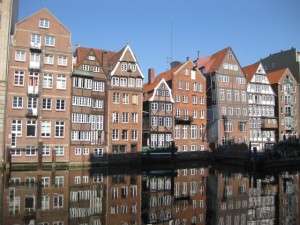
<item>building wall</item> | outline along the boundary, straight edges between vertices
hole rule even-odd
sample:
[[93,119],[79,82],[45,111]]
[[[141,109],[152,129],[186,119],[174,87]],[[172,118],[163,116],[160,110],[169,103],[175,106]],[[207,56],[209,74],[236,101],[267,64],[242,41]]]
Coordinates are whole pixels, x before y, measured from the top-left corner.
[[[11,159],[12,162],[37,162],[39,158],[37,149],[39,143],[43,143],[38,151],[42,151],[43,146],[49,150],[50,153],[41,158],[43,162],[68,162],[69,158],[70,116],[70,104],[72,59],[71,42],[71,34],[48,10],[44,9],[32,15],[16,25],[16,32],[13,37],[10,49],[10,64],[8,84],[6,133],[6,160],[9,155],[10,150],[13,148],[16,154]],[[16,145],[12,146],[14,133],[12,125],[13,121],[20,121],[21,125],[20,132],[16,138]],[[31,45],[31,34],[40,35],[41,45],[34,48]],[[27,123],[35,123],[35,134],[28,135],[27,128]],[[37,61],[35,70],[31,68],[31,54],[36,54]],[[49,21],[49,28],[39,27],[40,18]],[[52,46],[46,46],[46,37],[54,37],[55,40]],[[26,146],[32,146],[37,150],[31,152],[29,156],[26,152]],[[50,123],[49,131],[42,135],[45,123]],[[16,107],[14,106],[16,97],[22,99],[21,104]],[[18,52],[22,52],[24,58],[18,58]],[[56,156],[56,149],[61,149],[60,155]],[[18,79],[16,73],[22,73],[21,79]],[[27,110],[30,108],[36,108],[35,112]],[[47,60],[53,57],[53,62]],[[30,107],[30,100],[34,103]],[[47,105],[47,101],[52,104]]]
[[5,110],[6,106],[7,78],[8,71],[9,51],[9,39],[14,30],[15,23],[17,22],[18,16],[18,8],[19,4],[18,0],[8,0],[0,2],[0,163],[2,167],[5,148],[4,142],[5,128],[5,122],[6,114]]

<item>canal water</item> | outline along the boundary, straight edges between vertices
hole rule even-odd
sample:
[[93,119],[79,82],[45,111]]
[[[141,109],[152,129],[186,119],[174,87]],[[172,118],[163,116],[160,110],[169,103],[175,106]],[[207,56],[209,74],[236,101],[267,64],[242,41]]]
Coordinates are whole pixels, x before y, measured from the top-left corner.
[[8,225],[124,225],[157,224],[180,225],[201,224],[224,225],[235,224],[256,225],[262,224],[266,225],[275,224],[298,225],[300,208],[299,171],[291,169],[281,169],[270,171],[246,171],[242,169],[224,165],[213,165],[188,163],[171,168],[157,165],[144,168],[114,166],[106,168],[54,169],[39,171],[3,171],[0,186],[1,199],[0,224]]

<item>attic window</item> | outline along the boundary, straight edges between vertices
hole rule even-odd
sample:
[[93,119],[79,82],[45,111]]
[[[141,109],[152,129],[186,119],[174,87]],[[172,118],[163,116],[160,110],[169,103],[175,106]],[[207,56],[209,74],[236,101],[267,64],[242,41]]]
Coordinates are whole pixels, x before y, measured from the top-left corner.
[[88,58],[88,60],[94,61],[95,60],[95,56],[91,55],[89,55]]
[[233,59],[233,55],[230,53],[227,55],[228,59]]
[[39,27],[44,28],[49,28],[50,22],[49,20],[45,19],[40,19],[39,22]]

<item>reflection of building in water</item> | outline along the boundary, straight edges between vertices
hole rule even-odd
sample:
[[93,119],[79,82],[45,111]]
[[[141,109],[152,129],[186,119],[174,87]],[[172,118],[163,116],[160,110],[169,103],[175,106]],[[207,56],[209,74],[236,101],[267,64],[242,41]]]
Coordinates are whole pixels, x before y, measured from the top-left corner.
[[142,215],[143,222],[152,224],[156,223],[160,224],[164,224],[168,222],[175,225],[182,224],[205,224],[206,202],[206,183],[208,172],[208,168],[189,168],[187,169],[179,169],[177,174],[171,171],[161,174],[149,174],[143,178]]
[[107,221],[107,225],[113,224],[132,225],[136,225],[140,224],[141,216],[140,210],[141,206],[141,191],[140,193],[141,185],[141,175],[131,173],[123,174],[119,173],[108,176],[107,183],[107,199],[106,206],[107,214],[106,212]]
[[247,224],[275,224],[276,221],[275,202],[276,195],[278,194],[278,187],[273,176],[267,176],[263,179],[257,179],[253,177],[251,178],[249,192],[249,200],[248,215]]
[[96,225],[105,224],[105,218],[104,214],[105,210],[104,203],[105,203],[106,181],[103,177],[102,171],[98,170],[70,170],[70,185],[69,212],[70,222],[76,224],[83,224]]
[[299,217],[298,219],[299,211],[299,207],[298,203],[299,199],[299,176],[298,172],[294,173],[290,173],[286,172],[279,176],[279,221],[284,225],[295,225],[299,224]]
[[68,203],[69,198],[68,187],[69,187],[68,180],[68,171],[61,171],[23,172],[17,171],[19,172],[11,172],[5,181],[3,208],[3,221],[5,221],[4,225],[13,224],[18,224],[31,225],[40,224],[44,225],[49,224],[57,225],[68,224],[68,210],[69,206]]
[[224,173],[217,173],[214,175],[211,174],[208,178],[207,187],[207,221],[209,221],[209,224],[246,224],[247,217],[249,178],[245,175],[241,173],[234,173],[230,174]]

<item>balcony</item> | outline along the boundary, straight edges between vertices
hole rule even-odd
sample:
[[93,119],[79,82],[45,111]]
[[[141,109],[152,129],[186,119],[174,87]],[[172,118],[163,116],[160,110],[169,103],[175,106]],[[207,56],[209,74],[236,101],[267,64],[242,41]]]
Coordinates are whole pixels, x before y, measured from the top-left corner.
[[39,94],[39,91],[38,86],[28,86],[27,94],[31,96],[35,96]]
[[41,51],[41,43],[39,43],[31,42],[30,45],[30,49],[33,50],[37,51]]
[[39,70],[40,68],[40,62],[38,61],[39,62],[34,61],[30,61],[29,64],[29,69],[34,70]]
[[275,119],[262,119],[261,122],[261,129],[274,129],[278,128],[277,120]]
[[186,116],[175,116],[175,124],[178,125],[190,125],[192,123],[193,119],[191,116],[184,115]]
[[37,108],[30,108],[32,109],[27,109],[26,117],[37,117],[38,115]]
[[294,130],[294,125],[292,124],[286,124],[285,126],[285,130]]

